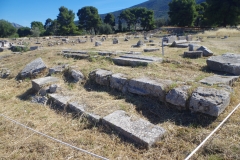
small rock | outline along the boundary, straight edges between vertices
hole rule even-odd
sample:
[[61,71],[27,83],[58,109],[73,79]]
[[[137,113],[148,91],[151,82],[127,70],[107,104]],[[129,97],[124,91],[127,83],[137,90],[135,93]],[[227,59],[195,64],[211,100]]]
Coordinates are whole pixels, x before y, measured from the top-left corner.
[[74,79],[76,82],[81,81],[79,82],[83,81],[84,77],[84,75],[79,71],[75,71],[77,70],[72,69],[71,74]]

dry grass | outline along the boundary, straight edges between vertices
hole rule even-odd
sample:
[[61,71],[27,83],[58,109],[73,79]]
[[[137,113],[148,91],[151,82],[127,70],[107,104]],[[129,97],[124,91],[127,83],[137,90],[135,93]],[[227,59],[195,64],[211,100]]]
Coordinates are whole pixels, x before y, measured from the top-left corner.
[[[131,95],[124,95],[117,91],[89,83],[81,84],[73,84],[68,81],[64,81],[65,77],[60,74],[53,75],[62,78],[60,83],[65,93],[70,94],[79,102],[89,107],[89,111],[102,115],[106,115],[117,109],[121,109],[131,114],[146,119],[155,124],[161,126],[167,130],[167,135],[152,148],[148,150],[137,147],[127,141],[124,137],[118,136],[115,132],[100,126],[95,126],[89,123],[82,117],[77,117],[69,113],[55,111],[46,106],[31,103],[29,100],[30,96],[31,80],[27,79],[20,83],[15,80],[16,75],[23,69],[26,64],[38,57],[42,58],[49,68],[61,63],[65,63],[75,67],[84,73],[86,77],[92,69],[101,68],[110,70],[115,73],[124,73],[131,77],[148,77],[156,79],[170,79],[174,81],[179,81],[197,85],[196,82],[203,78],[214,74],[206,68],[206,58],[194,59],[188,59],[182,58],[182,54],[187,49],[178,49],[165,47],[165,61],[161,64],[153,64],[147,67],[124,67],[114,65],[109,58],[99,57],[93,58],[91,62],[88,60],[75,60],[71,58],[68,59],[56,54],[63,49],[71,48],[80,50],[131,51],[142,51],[144,48],[131,48],[131,44],[136,44],[139,39],[132,39],[128,42],[124,42],[122,37],[119,44],[113,45],[110,37],[102,46],[96,48],[92,42],[74,45],[66,44],[63,46],[51,47],[47,47],[47,42],[43,40],[44,50],[26,52],[21,55],[13,55],[0,60],[1,66],[11,69],[11,74],[9,78],[5,79],[0,79],[0,112],[30,127],[71,144],[111,159],[183,159],[216,127],[239,102],[240,88],[240,81],[235,84],[230,106],[216,119],[200,114],[192,115],[188,112],[180,112],[167,107],[161,103],[149,98]],[[90,156],[59,144],[20,127],[0,117],[0,158],[4,159],[95,159]],[[240,122],[240,110],[238,110],[227,122],[196,155],[195,154],[193,159],[240,159],[240,130],[239,126]],[[240,42],[238,37],[230,37],[227,39],[210,39],[204,38],[202,44],[208,47],[217,55],[227,52],[239,53]],[[146,55],[162,57],[161,52],[143,53]],[[160,42],[157,38],[154,42]],[[0,53],[1,55],[9,53]]]
[[[219,37],[228,36],[239,37],[240,35],[240,31],[236,29],[232,29],[223,28],[219,29],[216,31],[206,31],[204,32],[204,36],[215,36]],[[201,35],[200,33],[199,35]]]

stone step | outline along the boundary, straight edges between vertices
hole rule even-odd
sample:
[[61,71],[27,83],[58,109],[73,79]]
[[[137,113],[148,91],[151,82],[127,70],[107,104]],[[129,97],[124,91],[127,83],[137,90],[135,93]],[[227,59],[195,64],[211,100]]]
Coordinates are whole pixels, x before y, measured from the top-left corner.
[[58,94],[54,94],[56,93],[52,94],[49,94],[49,99],[48,103],[54,108],[64,110],[66,110],[68,105],[68,101],[69,103],[71,99],[71,97]]
[[156,57],[141,56],[137,55],[123,55],[121,56],[120,56],[116,58],[112,58],[113,62],[118,65],[129,66],[136,66],[141,65],[146,66],[151,63],[156,62],[157,62],[161,63],[163,60],[162,58]]
[[189,58],[201,58],[203,55],[203,51],[188,51],[184,52],[184,55],[182,56]]
[[131,141],[135,142],[136,144],[145,146],[145,147],[149,148],[158,141],[162,138],[166,131],[161,127],[154,125],[147,121],[143,119],[131,116],[129,116],[126,112],[121,110],[118,110],[114,112],[104,117],[103,116],[102,122],[103,124],[112,128],[117,131],[121,135],[122,135],[126,137]]
[[158,48],[147,48],[143,50],[145,51],[143,52],[153,52],[161,50]]
[[81,105],[76,102],[71,102],[68,104],[68,108],[74,113],[78,114],[83,115],[89,120],[92,122],[97,123],[99,123],[101,119],[101,116],[91,113],[90,113],[85,110],[86,106]]
[[224,90],[219,90],[214,88],[210,88],[198,87],[192,94],[191,98],[190,99],[189,109],[193,112],[199,112],[207,114],[212,116],[217,117],[222,113],[229,104],[230,102],[230,93]]
[[217,75],[212,75],[214,76],[207,77],[199,81],[199,82],[204,84],[211,85],[211,86],[214,85],[222,84],[226,85],[233,86],[233,83],[239,79],[239,76],[233,76]]
[[85,59],[91,57],[87,54],[75,53],[64,53],[63,56],[69,58],[81,59]]
[[171,80],[154,80],[147,78],[139,78],[137,79],[133,79],[129,80],[128,87],[128,92],[140,95],[156,97],[161,101],[163,102],[165,99],[165,88],[173,83]]
[[38,92],[41,88],[48,86],[49,86],[54,83],[58,83],[59,81],[60,80],[56,77],[45,77],[41,78],[32,80],[32,88],[33,90]]
[[208,59],[207,60],[207,66],[212,70],[222,72],[229,73],[235,75],[240,75],[240,55],[238,54],[231,53],[227,53],[219,56],[213,56]]

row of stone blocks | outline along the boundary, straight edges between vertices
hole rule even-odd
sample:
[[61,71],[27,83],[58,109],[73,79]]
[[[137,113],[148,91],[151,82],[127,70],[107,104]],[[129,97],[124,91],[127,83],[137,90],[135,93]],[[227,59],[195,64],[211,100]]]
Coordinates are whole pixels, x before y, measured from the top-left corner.
[[192,86],[183,85],[179,87],[171,89],[172,90],[168,91],[174,83],[170,80],[153,80],[148,78],[144,78],[128,79],[126,75],[119,73],[114,74],[110,71],[100,69],[96,69],[98,70],[93,71],[89,74],[89,78],[97,83],[101,85],[109,86],[113,88],[123,92],[123,93],[127,93],[127,92],[143,96],[156,97],[160,102],[165,102],[170,105],[175,107],[176,109],[185,110],[189,109],[193,112],[201,112],[216,117],[220,115],[230,103],[230,92],[223,89],[219,89],[204,87],[197,87],[189,96],[189,90]]
[[[103,125],[111,128],[120,134],[124,136],[130,140],[138,145],[144,146],[148,149],[150,147],[163,137],[166,131],[161,127],[153,124],[145,120],[128,114],[124,111],[118,110],[104,117],[86,111],[87,106],[81,105],[76,102],[72,101],[70,96],[54,93],[52,94],[48,94],[49,99],[48,102],[53,108],[60,110],[70,111],[76,114],[82,115],[95,124],[103,124]],[[46,77],[32,80],[32,89],[37,92],[43,88],[50,85],[54,83],[58,83],[59,79],[55,77]]]

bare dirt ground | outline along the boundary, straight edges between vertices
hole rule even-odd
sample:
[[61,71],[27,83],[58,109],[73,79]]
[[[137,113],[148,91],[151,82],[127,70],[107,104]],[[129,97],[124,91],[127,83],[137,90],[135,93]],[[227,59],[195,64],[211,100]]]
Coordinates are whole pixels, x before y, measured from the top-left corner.
[[[38,38],[44,47],[40,50],[29,51],[21,54],[13,54],[9,51],[0,52],[0,56],[5,55],[10,56],[0,59],[0,68],[7,68],[11,70],[10,76],[5,79],[0,79],[0,113],[8,116],[34,129],[78,147],[110,159],[183,159],[217,126],[231,111],[239,102],[240,86],[239,81],[234,84],[234,92],[231,97],[231,103],[227,108],[218,118],[214,118],[201,114],[192,114],[187,111],[178,111],[150,98],[133,95],[125,95],[116,90],[87,83],[80,84],[68,82],[62,74],[53,75],[61,79],[61,87],[70,94],[74,94],[77,98],[76,99],[89,106],[91,111],[98,114],[106,115],[117,109],[124,110],[130,114],[138,116],[164,128],[167,130],[166,136],[154,146],[148,150],[134,145],[125,138],[120,136],[115,132],[102,126],[98,126],[91,124],[82,117],[77,117],[69,113],[59,112],[49,108],[49,106],[44,106],[30,102],[31,86],[31,79],[28,78],[19,83],[16,79],[17,74],[23,69],[26,64],[40,56],[49,68],[61,64],[68,64],[75,67],[79,70],[87,77],[89,73],[95,69],[100,68],[109,70],[115,73],[122,73],[127,74],[129,78],[145,77],[149,77],[153,79],[169,79],[175,81],[185,82],[194,86],[200,86],[197,82],[205,77],[215,74],[207,69],[206,64],[207,57],[196,59],[190,59],[181,57],[186,49],[165,47],[165,53],[164,57],[162,56],[159,38],[152,38],[157,45],[152,48],[160,48],[160,51],[147,53],[143,52],[143,48],[149,48],[149,46],[138,48],[131,48],[131,45],[136,44],[139,39],[132,38],[127,42],[124,41],[124,35],[120,35],[119,40],[119,44],[112,44],[112,37],[109,37],[101,46],[96,47],[89,40],[85,43],[73,45],[71,43],[49,47],[46,39]],[[0,159],[95,159],[93,157],[65,146],[39,135],[13,123],[0,116]],[[233,115],[217,133],[206,143],[204,147],[197,152],[192,159],[240,159],[240,110],[237,110]],[[145,55],[165,58],[162,64],[155,63],[145,67],[130,67],[118,66],[113,63],[109,57],[96,56],[93,52],[90,59],[86,59],[78,60],[70,58],[66,58],[59,54],[61,50],[70,48],[75,50],[102,51],[140,51]],[[223,30],[216,32],[207,32],[204,34],[193,35],[195,41],[199,36],[203,38],[200,44],[205,46],[212,50],[216,56],[227,52],[236,53],[240,53],[240,31]],[[37,39],[30,40],[25,40],[31,46],[36,45]],[[231,36],[226,39],[220,39],[225,35]],[[70,41],[78,37],[69,37]],[[210,35],[217,38],[206,38]],[[48,41],[57,41],[55,38]]]

